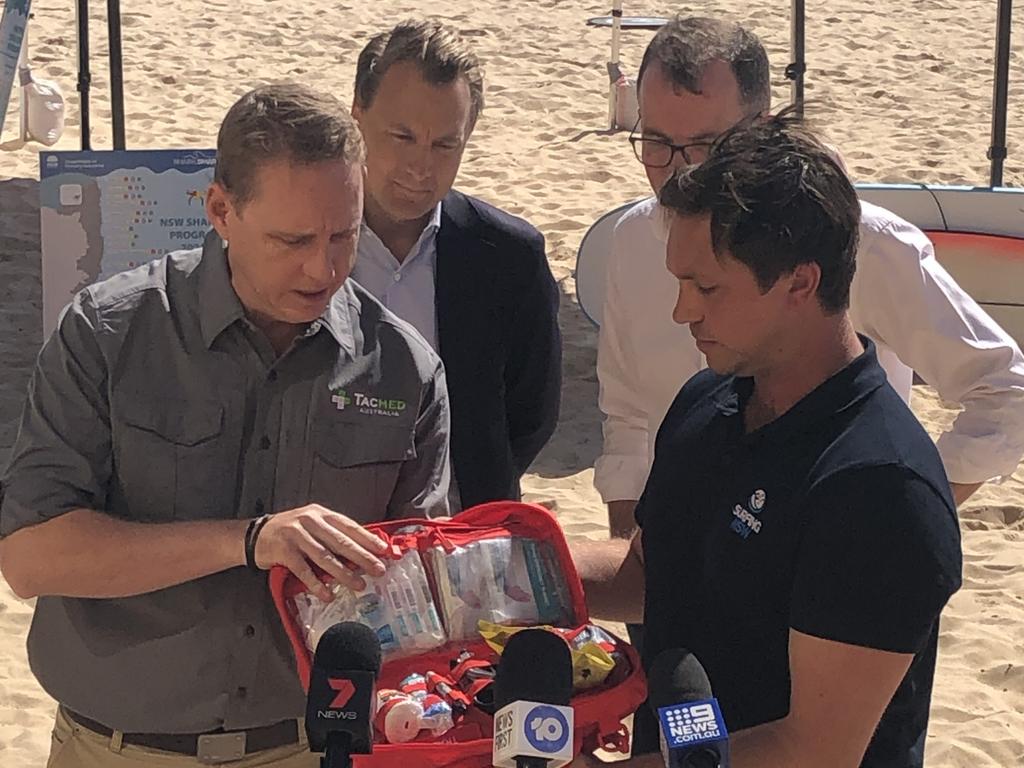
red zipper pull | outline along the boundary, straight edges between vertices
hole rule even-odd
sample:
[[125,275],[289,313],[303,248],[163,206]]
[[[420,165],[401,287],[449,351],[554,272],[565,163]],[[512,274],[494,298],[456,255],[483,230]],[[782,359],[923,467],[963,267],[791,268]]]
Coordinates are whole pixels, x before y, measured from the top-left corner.
[[383,540],[387,548],[381,557],[386,557],[390,559],[400,559],[402,555],[400,548],[395,538],[385,530],[379,529],[375,531],[376,535]]
[[630,743],[630,736],[628,728],[625,724],[620,724],[618,730],[612,734],[602,736],[601,740],[603,749],[610,752],[616,752],[621,754],[625,754],[629,751]]
[[428,546],[437,543],[444,549],[447,554],[453,553],[457,548],[444,532],[439,524],[431,530],[427,538],[428,542]]

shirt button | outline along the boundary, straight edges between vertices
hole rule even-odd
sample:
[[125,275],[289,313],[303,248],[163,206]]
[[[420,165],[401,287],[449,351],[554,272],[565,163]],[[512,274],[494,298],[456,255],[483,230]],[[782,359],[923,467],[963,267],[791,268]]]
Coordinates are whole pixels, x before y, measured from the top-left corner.
[[257,499],[254,505],[255,510],[257,515],[262,515],[264,511],[264,503],[262,499]]
[[399,272],[395,272],[393,276],[394,283],[395,282],[399,282],[401,279],[401,273]]
[[266,450],[270,448],[271,442],[268,436],[263,436],[260,441],[259,445],[261,450]]
[[245,633],[246,637],[253,637],[256,631],[254,625],[247,625],[245,629]]
[[239,686],[236,691],[237,698],[245,698],[247,695],[247,688],[243,686]]

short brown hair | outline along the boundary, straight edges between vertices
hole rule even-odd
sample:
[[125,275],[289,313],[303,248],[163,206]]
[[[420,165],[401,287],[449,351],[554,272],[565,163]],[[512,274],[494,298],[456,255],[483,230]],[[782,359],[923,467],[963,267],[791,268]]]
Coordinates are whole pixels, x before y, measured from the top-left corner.
[[717,139],[704,164],[678,170],[660,191],[659,202],[680,216],[709,216],[713,250],[720,259],[726,253],[751,269],[763,293],[770,289],[781,276],[791,273],[799,264],[816,263],[822,271],[817,296],[823,310],[832,314],[848,308],[850,287],[855,271],[859,231],[860,206],[854,188],[831,152],[789,111],[737,127]]
[[383,77],[392,65],[402,62],[411,62],[416,64],[423,78],[432,85],[446,85],[461,77],[466,77],[472,101],[471,126],[475,123],[484,105],[483,71],[479,61],[455,29],[436,21],[411,20],[402,22],[389,31],[374,36],[358,56],[355,84],[355,101],[362,108],[370,107]]
[[338,160],[360,165],[365,160],[365,147],[358,126],[342,103],[334,97],[297,84],[287,83],[259,87],[243,95],[228,111],[219,130],[214,178],[240,205],[249,201],[255,193],[254,180],[260,167],[270,161],[283,160],[302,165]]
[[713,61],[722,61],[728,64],[738,84],[742,105],[757,113],[766,112],[770,107],[770,72],[766,50],[757,36],[737,23],[708,17],[677,17],[662,26],[646,48],[637,77],[638,86],[648,68],[657,63],[674,86],[692,93],[700,93],[700,82],[707,67]]

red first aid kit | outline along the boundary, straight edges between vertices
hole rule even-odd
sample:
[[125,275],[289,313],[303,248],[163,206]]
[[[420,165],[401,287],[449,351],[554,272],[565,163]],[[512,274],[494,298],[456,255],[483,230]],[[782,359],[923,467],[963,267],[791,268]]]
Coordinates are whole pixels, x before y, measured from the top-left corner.
[[[504,626],[556,626],[568,641],[588,629],[589,621],[583,590],[562,531],[553,515],[545,507],[517,502],[496,502],[473,507],[450,519],[389,521],[366,526],[388,542],[391,562],[413,564],[414,570],[401,571],[402,582],[409,586],[409,604],[420,608],[416,615],[391,616],[386,627],[374,626],[382,640],[384,659],[377,688],[398,690],[410,674],[425,675],[433,692],[436,676],[455,683],[455,695],[472,699],[481,682],[467,682],[480,667],[497,665],[498,655],[477,628],[488,625],[501,635]],[[575,753],[601,748],[625,753],[630,737],[622,721],[646,700],[646,683],[635,648],[600,629],[602,644],[616,663],[598,685],[578,686],[573,699]],[[377,732],[373,755],[353,757],[356,768],[382,768],[399,764],[404,768],[487,768],[492,765],[493,716],[472,705],[438,738],[424,732],[414,741],[389,745]],[[308,691],[315,639],[300,607],[310,600],[304,584],[285,568],[275,567],[269,576],[272,596],[294,650],[300,681]],[[421,596],[413,597],[407,574],[416,577],[422,564],[426,610]],[[575,680],[584,680],[591,670],[577,668],[574,655]],[[371,593],[369,603],[378,611],[381,600]],[[435,625],[443,625],[436,636],[430,634]],[[421,639],[431,648],[416,649]]]

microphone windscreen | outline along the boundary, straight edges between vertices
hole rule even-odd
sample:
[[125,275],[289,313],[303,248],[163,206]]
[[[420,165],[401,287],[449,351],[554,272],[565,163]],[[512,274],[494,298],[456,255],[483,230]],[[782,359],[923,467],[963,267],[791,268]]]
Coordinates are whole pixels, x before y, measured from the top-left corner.
[[528,701],[559,706],[570,706],[573,683],[573,672],[571,654],[567,642],[559,635],[543,629],[529,629],[518,631],[510,637],[503,651],[498,664],[493,685],[496,710],[516,701]]
[[317,645],[314,657],[314,665],[322,669],[372,672],[375,678],[381,667],[381,648],[379,639],[373,630],[359,622],[341,622],[333,625],[323,634]]
[[662,652],[654,659],[647,674],[649,703],[656,713],[660,707],[669,706],[712,698],[711,684],[704,668],[692,653],[682,648],[672,648]]

